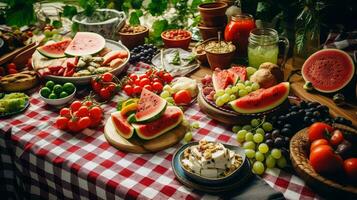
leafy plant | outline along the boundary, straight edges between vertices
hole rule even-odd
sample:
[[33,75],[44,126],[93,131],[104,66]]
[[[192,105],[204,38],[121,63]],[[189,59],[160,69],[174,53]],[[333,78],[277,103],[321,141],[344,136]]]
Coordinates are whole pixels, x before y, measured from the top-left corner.
[[22,26],[30,24],[33,24],[36,20],[35,14],[33,6],[33,4],[37,1],[33,0],[4,0],[2,1],[8,5],[1,11],[5,14],[3,15],[5,23],[8,25],[15,26]]

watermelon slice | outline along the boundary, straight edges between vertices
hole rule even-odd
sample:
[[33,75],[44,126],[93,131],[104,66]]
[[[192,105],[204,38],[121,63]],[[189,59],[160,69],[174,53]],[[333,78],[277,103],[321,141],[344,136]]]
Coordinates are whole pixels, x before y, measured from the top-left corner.
[[183,113],[181,109],[175,106],[168,106],[162,116],[154,121],[147,123],[143,124],[133,123],[132,125],[135,129],[135,131],[140,138],[147,140],[155,138],[171,130],[181,123],[183,119]]
[[37,48],[37,51],[44,56],[48,58],[61,58],[66,56],[64,52],[65,52],[65,50],[69,45],[71,43],[71,39],[67,39],[59,42],[50,42],[45,45],[42,46]]
[[64,52],[66,55],[73,56],[79,56],[90,55],[98,53],[105,47],[105,39],[100,35],[95,33],[89,32],[77,32],[72,41],[69,45],[65,50]]
[[234,86],[239,80],[240,80],[244,81],[248,79],[248,77],[247,72],[245,67],[235,66],[227,70],[231,73],[231,74]]
[[213,86],[216,92],[220,90],[223,90],[230,85],[234,84],[233,83],[233,80],[231,74],[228,70],[222,70],[215,68],[217,69],[213,72],[212,79]]
[[355,72],[355,68],[354,63],[352,59],[348,54],[343,51],[336,49],[323,49],[313,54],[307,59],[303,65],[302,70],[302,76],[306,82],[311,82],[313,88],[321,92],[328,93],[335,92],[343,88],[351,81],[353,77]]
[[154,93],[146,89],[143,89],[138,104],[136,115],[135,114],[136,121],[141,122],[147,122],[152,121],[160,117],[165,110],[167,105],[167,101]]
[[228,103],[236,112],[241,113],[257,113],[262,112],[273,109],[283,103],[287,98],[289,93],[290,87],[289,82],[283,82],[279,84],[266,89],[260,89],[253,92],[245,96]]
[[118,134],[126,139],[128,139],[132,137],[134,132],[134,128],[129,124],[125,118],[121,113],[120,111],[116,111],[118,112],[111,113],[111,119],[113,123]]

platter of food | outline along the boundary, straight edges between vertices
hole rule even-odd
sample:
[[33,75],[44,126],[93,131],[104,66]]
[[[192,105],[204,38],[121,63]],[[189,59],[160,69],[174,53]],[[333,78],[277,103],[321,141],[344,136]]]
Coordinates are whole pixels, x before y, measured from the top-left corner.
[[8,117],[21,113],[28,108],[29,104],[30,106],[29,98],[26,94],[22,93],[17,93],[5,94],[1,93],[0,96],[0,118],[4,118]]

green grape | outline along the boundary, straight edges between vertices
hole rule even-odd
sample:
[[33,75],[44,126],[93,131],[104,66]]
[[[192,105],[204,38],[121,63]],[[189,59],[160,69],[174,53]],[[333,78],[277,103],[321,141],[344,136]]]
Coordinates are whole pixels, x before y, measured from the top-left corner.
[[242,127],[243,130],[247,130],[248,131],[252,130],[252,126],[250,125],[245,125]]
[[259,161],[255,161],[253,165],[253,173],[260,175],[264,173],[265,169],[264,165],[263,163]]
[[251,120],[251,124],[253,127],[257,127],[260,123],[260,119],[253,119]]
[[277,159],[281,158],[282,154],[281,155],[281,150],[279,149],[274,148],[273,150],[272,148],[271,154],[273,158]]
[[264,161],[265,158],[263,153],[262,153],[258,151],[255,153],[255,159],[258,161],[262,161],[260,162]]
[[251,86],[253,91],[258,90],[260,87],[258,83],[255,82],[251,84],[253,85]]
[[287,161],[284,156],[282,156],[277,160],[277,164],[279,168],[285,168],[287,164]]
[[187,142],[191,141],[193,137],[192,134],[192,132],[187,132],[184,137],[184,141]]
[[164,91],[169,91],[167,92],[171,93],[172,89],[170,85],[165,85],[163,88]]
[[248,77],[249,77],[254,74],[257,70],[256,68],[252,67],[247,67],[246,69]]
[[246,86],[245,90],[249,93],[252,91],[252,87],[250,86]]
[[267,168],[274,168],[276,163],[275,157],[274,159],[271,155],[269,155],[266,157],[266,161],[265,161]]
[[237,131],[239,131],[243,128],[240,126],[236,125],[232,127],[232,132],[237,133],[239,132]]
[[229,95],[233,93],[232,89],[229,87],[228,86],[225,90],[225,93]]
[[256,129],[255,133],[263,135],[265,134],[265,131],[261,128],[257,128],[259,129]]
[[239,90],[244,89],[245,89],[245,85],[243,83],[239,83],[236,85]]
[[53,35],[52,31],[49,30],[45,30],[44,33],[45,37],[49,38]]
[[237,141],[241,143],[245,141],[245,136],[247,132],[246,130],[241,130],[237,132],[237,136],[236,137]]
[[246,149],[250,149],[255,150],[256,145],[255,144],[255,143],[251,141],[247,141],[243,143],[243,148]]
[[174,104],[174,100],[173,97],[166,97],[165,100],[169,103]]
[[222,96],[221,97],[224,102],[224,103],[229,102],[230,96],[227,94],[225,94]]
[[219,96],[216,92],[214,95],[214,99],[216,100]]
[[163,98],[165,98],[170,97],[170,93],[168,91],[164,90],[165,91],[161,92],[160,96]]
[[197,122],[193,122],[191,125],[192,128],[198,129],[200,126],[198,122],[196,121]]
[[253,83],[248,80],[247,79],[244,83],[245,86],[251,86],[251,84]]
[[233,86],[232,89],[232,93],[237,93],[239,89],[238,86]]
[[269,148],[267,144],[263,143],[262,143],[258,146],[258,150],[262,153],[267,153],[269,150]]
[[225,93],[225,91],[224,90],[220,90],[215,93],[219,96],[223,96]]
[[262,126],[265,131],[272,131],[273,127],[273,125],[272,124],[268,122],[264,122]]
[[225,100],[224,102],[221,95],[220,97],[217,98],[215,102],[217,106],[221,107],[222,106],[225,104]]
[[254,142],[256,143],[260,143],[264,140],[264,136],[261,134],[254,134],[253,139]]
[[182,121],[182,125],[187,127],[188,125],[189,127],[189,122],[185,117]]
[[253,141],[253,134],[250,132],[248,132],[245,136],[245,140],[248,141]]
[[240,97],[242,97],[248,94],[248,91],[244,89],[241,89],[241,91],[240,89],[238,93]]
[[254,150],[250,149],[245,149],[245,153],[247,157],[251,159],[255,157],[256,154]]
[[230,95],[230,100],[228,101],[234,101],[236,98],[237,97],[233,94]]

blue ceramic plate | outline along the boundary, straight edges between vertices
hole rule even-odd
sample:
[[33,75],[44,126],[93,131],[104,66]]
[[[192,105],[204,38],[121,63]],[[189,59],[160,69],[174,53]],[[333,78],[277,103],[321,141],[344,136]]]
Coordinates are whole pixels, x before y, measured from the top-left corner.
[[[234,173],[229,176],[230,178],[223,181],[217,182],[205,179],[204,181],[195,178],[187,173],[186,172],[181,165],[180,156],[184,151],[187,147],[198,144],[195,142],[189,143],[184,145],[176,151],[172,160],[172,165],[173,171],[176,177],[181,183],[190,188],[210,193],[215,193],[234,190],[240,187],[245,183],[252,177],[251,168],[248,160],[243,158],[243,163],[239,169]],[[225,147],[229,148],[228,146]]]
[[29,100],[27,100],[23,108],[20,110],[13,112],[2,114],[0,114],[0,118],[5,118],[21,113],[27,109],[29,105],[30,105]]

